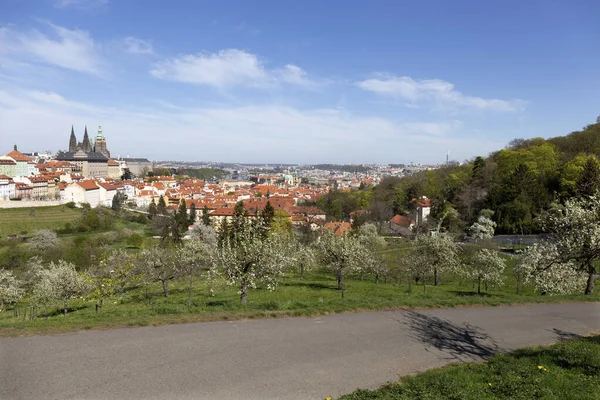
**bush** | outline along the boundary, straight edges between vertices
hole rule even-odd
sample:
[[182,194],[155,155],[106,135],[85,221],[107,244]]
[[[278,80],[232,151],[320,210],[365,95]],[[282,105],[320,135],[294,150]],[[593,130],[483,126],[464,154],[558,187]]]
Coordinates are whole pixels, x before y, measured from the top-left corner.
[[65,206],[71,209],[77,208],[76,207],[76,203],[72,201],[67,203],[66,202]]

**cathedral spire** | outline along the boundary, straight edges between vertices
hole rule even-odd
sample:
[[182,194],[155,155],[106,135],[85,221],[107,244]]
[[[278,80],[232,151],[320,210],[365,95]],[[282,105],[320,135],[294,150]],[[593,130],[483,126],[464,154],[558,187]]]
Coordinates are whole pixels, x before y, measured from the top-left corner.
[[71,133],[69,143],[69,152],[73,152],[77,151],[77,143],[74,131],[73,124],[72,126]]
[[87,130],[87,124],[85,127],[83,142],[82,146],[83,148],[82,150],[87,153],[87,152],[91,152],[92,150],[91,142],[90,142]]

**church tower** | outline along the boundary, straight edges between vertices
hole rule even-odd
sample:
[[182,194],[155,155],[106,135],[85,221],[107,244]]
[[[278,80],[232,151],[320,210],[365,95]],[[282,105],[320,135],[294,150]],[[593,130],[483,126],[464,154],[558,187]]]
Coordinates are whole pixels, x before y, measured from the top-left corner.
[[95,152],[99,152],[106,156],[108,158],[110,158],[110,153],[107,149],[107,144],[106,139],[103,135],[101,126],[99,126],[94,145],[94,150]]
[[82,150],[87,153],[92,151],[92,149],[91,142],[90,142],[87,130],[87,126],[85,126],[85,130],[84,135],[82,146]]
[[69,143],[69,152],[76,152],[77,150],[77,141],[74,132],[74,130],[73,125],[72,128]]

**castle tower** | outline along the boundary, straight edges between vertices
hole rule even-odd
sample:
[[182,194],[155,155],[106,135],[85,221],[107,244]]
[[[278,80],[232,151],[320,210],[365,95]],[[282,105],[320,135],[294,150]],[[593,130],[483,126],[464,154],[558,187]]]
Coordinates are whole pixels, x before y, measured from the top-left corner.
[[92,151],[92,149],[91,142],[90,142],[87,130],[87,126],[85,126],[85,130],[84,135],[82,146],[82,150],[87,153]]
[[74,130],[73,125],[72,128],[69,143],[69,152],[76,152],[77,150],[77,141],[74,132]]
[[94,145],[94,150],[95,152],[99,152],[106,156],[108,158],[110,158],[110,153],[107,149],[107,144],[106,139],[103,135],[101,126],[99,126]]

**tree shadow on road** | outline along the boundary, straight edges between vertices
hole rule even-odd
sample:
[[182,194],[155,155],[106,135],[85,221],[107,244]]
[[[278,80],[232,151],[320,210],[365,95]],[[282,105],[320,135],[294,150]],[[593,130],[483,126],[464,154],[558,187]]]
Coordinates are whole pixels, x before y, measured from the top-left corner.
[[564,341],[581,338],[581,336],[577,334],[565,331],[555,328],[552,329],[548,331],[550,331],[556,335],[558,340],[560,341]]
[[460,361],[469,361],[486,359],[502,351],[493,339],[480,328],[469,324],[457,324],[447,320],[437,317],[423,314],[413,311],[409,311],[406,315],[405,323],[409,329],[411,337],[427,346],[431,346],[448,355],[446,359]]

